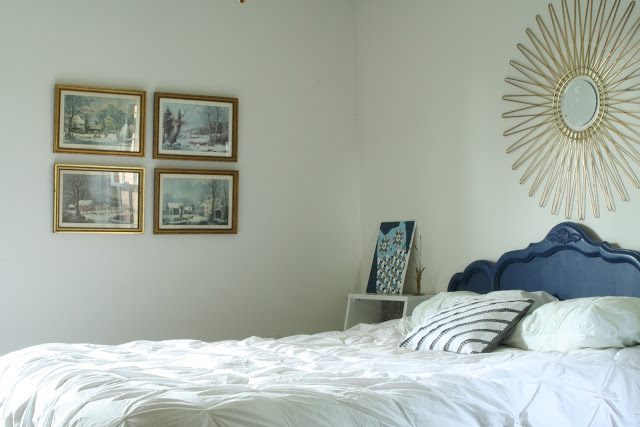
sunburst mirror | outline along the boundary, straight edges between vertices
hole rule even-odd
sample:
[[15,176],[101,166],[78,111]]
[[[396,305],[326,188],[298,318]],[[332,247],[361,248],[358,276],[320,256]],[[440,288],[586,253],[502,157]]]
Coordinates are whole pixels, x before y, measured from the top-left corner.
[[509,111],[502,116],[518,122],[503,133],[514,140],[506,152],[519,154],[512,169],[523,169],[520,184],[530,183],[529,195],[534,196],[541,190],[540,206],[544,208],[551,200],[551,214],[558,214],[563,204],[566,219],[571,217],[575,207],[578,219],[584,219],[588,199],[594,217],[600,217],[599,205],[602,200],[609,211],[614,211],[616,197],[628,202],[629,198],[625,183],[640,189],[640,183],[634,170],[640,165],[640,43],[640,18],[633,18],[634,2],[577,0],[571,5],[565,0],[561,0],[559,14],[550,3],[548,19],[536,16],[537,27],[525,30],[529,41],[516,45],[524,59],[509,61],[517,76],[505,78],[514,92],[502,98],[509,103]]

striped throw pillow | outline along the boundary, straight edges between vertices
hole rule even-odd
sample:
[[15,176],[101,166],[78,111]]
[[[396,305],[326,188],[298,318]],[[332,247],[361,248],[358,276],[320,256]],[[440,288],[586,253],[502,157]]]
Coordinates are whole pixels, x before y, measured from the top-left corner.
[[413,329],[399,345],[419,351],[440,350],[464,354],[490,352],[508,335],[511,330],[525,315],[533,303],[533,299],[517,299],[513,300],[499,299],[477,298],[478,299],[465,300],[442,309]]

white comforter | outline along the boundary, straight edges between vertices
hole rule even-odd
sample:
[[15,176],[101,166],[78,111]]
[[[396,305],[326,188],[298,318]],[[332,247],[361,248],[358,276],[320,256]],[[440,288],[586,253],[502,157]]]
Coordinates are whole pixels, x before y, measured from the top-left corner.
[[258,338],[210,343],[187,340],[156,342],[140,341],[118,346],[48,344],[25,349],[0,357],[0,414],[5,426],[226,426],[249,425],[284,426],[426,426],[504,426],[517,425],[636,426],[640,424],[640,348],[539,353],[502,347],[490,354],[460,355],[441,352],[417,352],[397,347],[405,332],[399,320],[376,326],[360,326],[348,331],[295,336],[275,340]]

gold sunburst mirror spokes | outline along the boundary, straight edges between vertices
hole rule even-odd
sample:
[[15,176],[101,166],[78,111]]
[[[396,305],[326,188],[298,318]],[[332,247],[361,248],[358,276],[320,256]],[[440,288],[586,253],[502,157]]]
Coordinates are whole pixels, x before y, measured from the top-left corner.
[[524,59],[510,61],[517,76],[504,79],[516,92],[502,97],[504,101],[517,104],[515,108],[503,114],[504,118],[517,120],[517,124],[504,132],[505,136],[518,139],[507,149],[507,153],[519,153],[512,169],[523,169],[520,184],[530,183],[530,197],[541,191],[540,206],[544,207],[551,201],[551,214],[559,214],[563,202],[567,219],[571,218],[575,204],[579,220],[584,218],[588,199],[595,217],[600,217],[599,202],[603,201],[609,211],[614,211],[616,194],[622,201],[630,200],[625,184],[629,182],[640,189],[640,183],[635,171],[640,165],[640,18],[632,18],[635,2],[575,0],[571,7],[566,0],[561,1],[559,14],[550,3],[548,22],[536,15],[537,29],[527,29],[528,43],[516,45]]

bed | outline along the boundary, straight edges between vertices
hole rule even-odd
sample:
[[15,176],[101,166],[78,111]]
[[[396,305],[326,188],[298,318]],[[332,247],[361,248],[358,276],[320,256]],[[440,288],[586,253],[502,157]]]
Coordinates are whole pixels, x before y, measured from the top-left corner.
[[[249,425],[276,426],[404,426],[447,425],[481,426],[640,425],[640,342],[637,311],[640,292],[640,253],[611,247],[608,243],[593,240],[581,226],[563,222],[552,229],[542,241],[502,255],[497,262],[477,261],[452,277],[448,290],[418,306],[412,316],[373,325],[362,324],[348,330],[273,339],[253,337],[237,341],[206,342],[190,340],[138,341],[116,346],[85,344],[43,344],[0,356],[0,415],[5,426],[226,426]],[[471,304],[506,303],[508,299],[527,305],[490,352],[468,353],[403,347],[414,331],[422,330],[437,317]],[[589,301],[587,313],[594,316],[592,301],[604,302],[594,314],[603,317],[604,331],[580,348],[531,350],[504,345],[516,335],[531,345],[550,345],[557,336],[563,338],[555,345],[582,344],[593,328],[571,335],[564,330],[536,343],[527,334],[530,325],[539,325],[552,317],[581,311],[564,305]],[[544,295],[549,301],[518,299],[515,295]],[[559,308],[542,317],[536,315],[556,304]],[[510,296],[501,299],[489,296],[504,291]],[[615,329],[606,319],[624,323]]]

